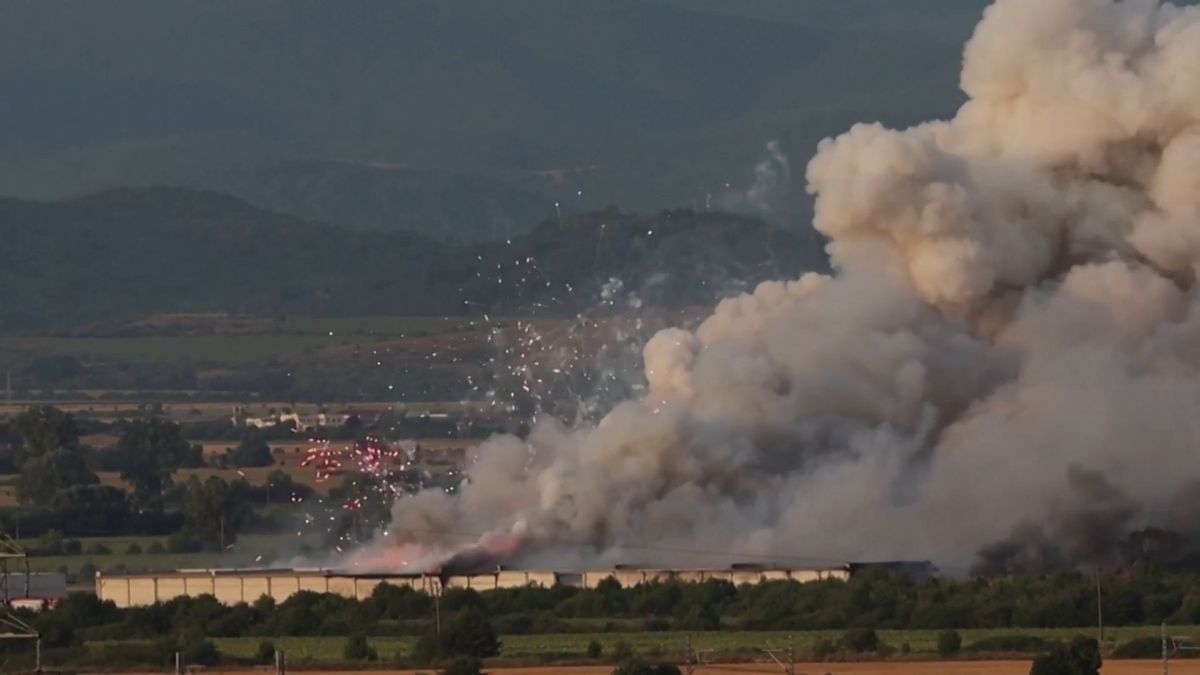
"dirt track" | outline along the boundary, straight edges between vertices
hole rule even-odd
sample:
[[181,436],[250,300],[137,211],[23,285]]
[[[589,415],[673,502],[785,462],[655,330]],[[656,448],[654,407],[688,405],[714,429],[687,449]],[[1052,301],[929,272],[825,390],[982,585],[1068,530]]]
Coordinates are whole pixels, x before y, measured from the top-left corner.
[[[796,673],[806,675],[1028,675],[1029,661],[963,661],[956,662],[819,663],[797,664]],[[493,675],[610,675],[613,666],[570,667],[489,668],[486,672]],[[1107,661],[1101,671],[1102,675],[1159,675],[1162,671],[1161,661]],[[730,664],[706,666],[695,671],[697,675],[729,675],[782,673],[781,669],[773,664]],[[1200,675],[1200,660],[1173,662],[1170,667],[1171,675]],[[428,675],[436,671],[428,669],[423,671],[336,671],[338,675],[414,675],[421,673]],[[264,669],[235,671],[203,671],[214,675],[264,675],[272,671]],[[292,669],[297,674],[305,672],[299,669]]]

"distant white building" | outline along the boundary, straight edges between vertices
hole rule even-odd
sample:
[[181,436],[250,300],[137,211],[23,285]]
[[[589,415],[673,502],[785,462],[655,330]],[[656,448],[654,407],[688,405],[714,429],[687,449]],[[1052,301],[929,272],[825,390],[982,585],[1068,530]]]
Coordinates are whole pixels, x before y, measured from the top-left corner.
[[66,576],[61,573],[25,573],[11,572],[0,576],[0,583],[4,603],[14,608],[42,609],[53,606],[66,596]]
[[333,413],[322,412],[307,414],[301,414],[293,412],[281,413],[275,413],[262,417],[246,416],[244,406],[235,406],[231,420],[234,426],[249,427],[263,429],[291,423],[295,430],[310,432],[320,428],[337,427],[344,426],[354,413],[348,411]]

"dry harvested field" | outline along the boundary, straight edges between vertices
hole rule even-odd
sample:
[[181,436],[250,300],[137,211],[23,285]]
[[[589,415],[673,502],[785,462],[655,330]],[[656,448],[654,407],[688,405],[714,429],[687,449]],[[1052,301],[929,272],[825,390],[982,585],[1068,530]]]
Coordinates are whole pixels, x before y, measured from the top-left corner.
[[[797,664],[796,673],[803,675],[1027,675],[1030,665],[1028,661],[1004,661],[817,663]],[[550,666],[518,668],[486,668],[490,675],[610,675],[613,666]],[[1162,672],[1162,663],[1158,661],[1107,661],[1101,671],[1103,675],[1156,675]],[[781,673],[781,669],[776,664],[757,664],[710,665],[695,670],[696,675],[725,675]],[[1170,672],[1175,675],[1200,675],[1200,660],[1171,662]],[[379,675],[384,672],[396,675],[432,674],[433,669],[395,671],[337,671],[338,675]],[[232,671],[215,671],[208,668],[207,673],[220,673],[224,675],[263,675],[264,669]],[[299,668],[291,667],[292,672],[300,672]]]

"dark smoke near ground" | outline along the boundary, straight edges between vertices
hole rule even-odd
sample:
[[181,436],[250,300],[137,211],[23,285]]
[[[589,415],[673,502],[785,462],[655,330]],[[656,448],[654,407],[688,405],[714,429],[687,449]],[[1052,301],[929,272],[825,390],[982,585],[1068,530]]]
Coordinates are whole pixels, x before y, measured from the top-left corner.
[[898,131],[866,123],[821,144],[806,173],[816,201],[814,227],[827,238],[835,273],[774,282],[725,301],[695,330],[664,329],[644,349],[646,393],[617,405],[598,424],[567,428],[551,419],[539,420],[527,438],[498,436],[483,446],[460,495],[426,492],[397,503],[390,532],[358,557],[361,565],[394,566],[438,562],[473,542],[509,564],[601,565],[631,560],[676,565],[716,565],[755,559],[791,563],[928,558],[946,570],[1050,569],[1120,563],[1141,532],[1143,545],[1168,544],[1167,531],[1180,532],[1188,549],[1200,445],[1200,298],[1194,284],[1200,251],[1200,10],[1150,0],[998,0],[986,13],[965,50],[961,84],[969,99],[953,118]]

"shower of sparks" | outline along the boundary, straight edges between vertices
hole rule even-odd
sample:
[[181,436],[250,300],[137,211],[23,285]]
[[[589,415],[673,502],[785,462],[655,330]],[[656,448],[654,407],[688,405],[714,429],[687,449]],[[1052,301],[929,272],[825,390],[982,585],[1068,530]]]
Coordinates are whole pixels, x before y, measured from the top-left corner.
[[314,469],[316,482],[320,483],[349,472],[359,473],[369,477],[383,489],[394,492],[398,491],[395,478],[413,467],[415,446],[399,442],[388,443],[375,436],[367,436],[362,441],[337,446],[326,440],[312,441],[300,463],[302,467]]
[[[444,334],[399,336],[404,342],[353,347],[353,355],[370,361],[380,375],[364,385],[363,392],[375,387],[397,393],[396,409],[403,410],[417,380],[451,367],[461,373],[463,415],[454,436],[474,435],[475,422],[483,422],[485,433],[527,424],[541,416],[552,416],[572,425],[597,421],[614,403],[641,393],[641,347],[653,333],[678,317],[645,314],[641,292],[619,278],[598,275],[585,289],[550,277],[533,256],[503,254],[513,245],[510,239],[497,255],[477,255],[476,278],[492,289],[463,304],[476,310],[475,318]],[[405,556],[417,554],[404,548],[403,534],[387,537],[388,511],[403,508],[403,499],[409,494],[434,488],[454,495],[462,483],[470,481],[469,468],[478,458],[474,449],[468,451],[458,467],[433,475],[419,458],[417,440],[395,440],[404,435],[399,422],[353,444],[311,439],[300,465],[314,472],[316,484],[343,479],[334,499],[319,496],[304,507],[304,529],[323,528],[337,553],[359,551],[365,537],[395,538]],[[598,223],[594,270],[608,252],[609,223]],[[347,519],[358,524],[358,535],[346,532]],[[375,536],[362,530],[375,528]]]

